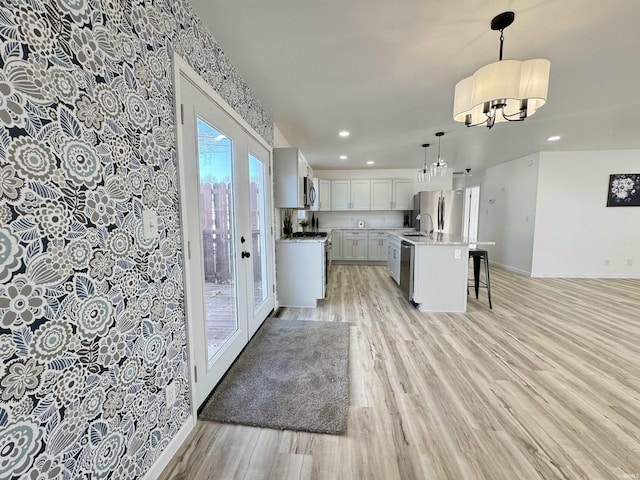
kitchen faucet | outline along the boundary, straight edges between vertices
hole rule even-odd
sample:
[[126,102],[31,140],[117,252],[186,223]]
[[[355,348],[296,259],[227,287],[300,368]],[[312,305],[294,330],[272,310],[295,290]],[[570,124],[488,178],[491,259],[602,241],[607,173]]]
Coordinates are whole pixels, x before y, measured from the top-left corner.
[[424,215],[425,215],[429,218],[430,222],[431,228],[430,230],[424,230],[425,232],[426,233],[430,235],[433,234],[434,228],[433,230],[434,223],[432,217],[429,213],[421,213],[416,216],[417,221],[418,220],[421,220],[421,216]]

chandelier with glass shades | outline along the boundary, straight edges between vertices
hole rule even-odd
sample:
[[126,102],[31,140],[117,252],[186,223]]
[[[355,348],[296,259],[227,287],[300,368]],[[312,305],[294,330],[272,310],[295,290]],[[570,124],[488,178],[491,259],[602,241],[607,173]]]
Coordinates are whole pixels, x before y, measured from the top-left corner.
[[512,24],[515,17],[514,12],[508,11],[495,16],[491,22],[491,30],[500,31],[500,46],[499,61],[483,66],[471,76],[459,81],[455,88],[454,107],[453,117],[455,121],[464,122],[467,127],[482,125],[492,128],[497,123],[511,121],[522,121],[534,114],[536,110],[545,104],[547,98],[550,68],[550,62],[545,59],[533,59],[524,61],[514,60],[503,60],[504,29]]

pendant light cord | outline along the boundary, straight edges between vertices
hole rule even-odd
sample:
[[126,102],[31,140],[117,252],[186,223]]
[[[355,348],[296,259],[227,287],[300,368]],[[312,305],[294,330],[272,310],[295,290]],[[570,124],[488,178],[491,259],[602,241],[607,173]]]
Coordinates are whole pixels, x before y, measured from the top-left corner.
[[500,32],[500,46],[499,57],[499,61],[502,61],[503,57],[503,52],[504,34],[503,36],[504,29],[501,29]]

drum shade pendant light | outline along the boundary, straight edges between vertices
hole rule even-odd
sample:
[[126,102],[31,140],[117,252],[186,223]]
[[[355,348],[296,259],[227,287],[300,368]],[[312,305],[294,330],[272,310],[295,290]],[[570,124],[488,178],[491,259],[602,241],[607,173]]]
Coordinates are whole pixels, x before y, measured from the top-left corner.
[[421,145],[425,150],[425,158],[424,167],[418,171],[418,183],[428,183],[431,179],[431,175],[429,167],[427,163],[427,148],[431,145],[427,143]]
[[482,67],[471,76],[459,81],[455,88],[453,117],[455,121],[464,122],[467,127],[482,125],[492,128],[495,123],[510,121],[522,121],[535,113],[537,109],[544,105],[547,98],[550,68],[550,62],[545,59],[535,59],[523,61],[513,60],[502,60],[503,53],[504,29],[513,23],[515,15],[511,11],[502,13],[491,20],[491,30],[500,31],[500,46],[499,61]]
[[430,169],[430,173],[432,178],[437,177],[445,177],[447,170],[447,164],[442,159],[440,153],[440,140],[443,135],[444,137],[444,132],[438,132],[434,134],[438,139],[438,154],[437,161],[431,164]]

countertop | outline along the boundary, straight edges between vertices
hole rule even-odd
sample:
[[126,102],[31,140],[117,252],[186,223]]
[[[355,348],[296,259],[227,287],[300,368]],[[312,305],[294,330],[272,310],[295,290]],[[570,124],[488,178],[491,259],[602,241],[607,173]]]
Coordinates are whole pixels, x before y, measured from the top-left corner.
[[374,228],[364,227],[366,228],[350,227],[321,227],[318,231],[327,233],[327,237],[299,237],[286,239],[282,238],[277,239],[275,243],[284,242],[282,243],[301,242],[325,242],[329,240],[333,231],[361,231],[365,232],[372,231],[386,231],[390,233],[394,232],[398,233],[405,232],[414,231],[413,229],[400,227]]
[[325,243],[330,240],[330,235],[323,237],[308,237],[286,238],[288,239],[280,238],[275,241],[278,243]]
[[390,231],[388,232],[395,231],[413,231],[413,229],[409,227],[381,227],[377,228],[373,227],[368,227],[360,228],[356,227],[323,227],[322,230],[332,231],[333,230],[342,230],[373,231]]
[[455,236],[444,233],[434,233],[430,235],[424,234],[420,234],[420,236],[408,235],[398,232],[390,232],[390,235],[397,237],[402,241],[406,241],[414,245],[429,245],[433,246],[462,245],[467,245],[471,244],[476,245],[495,245],[495,241],[491,241],[471,240],[465,237]]

